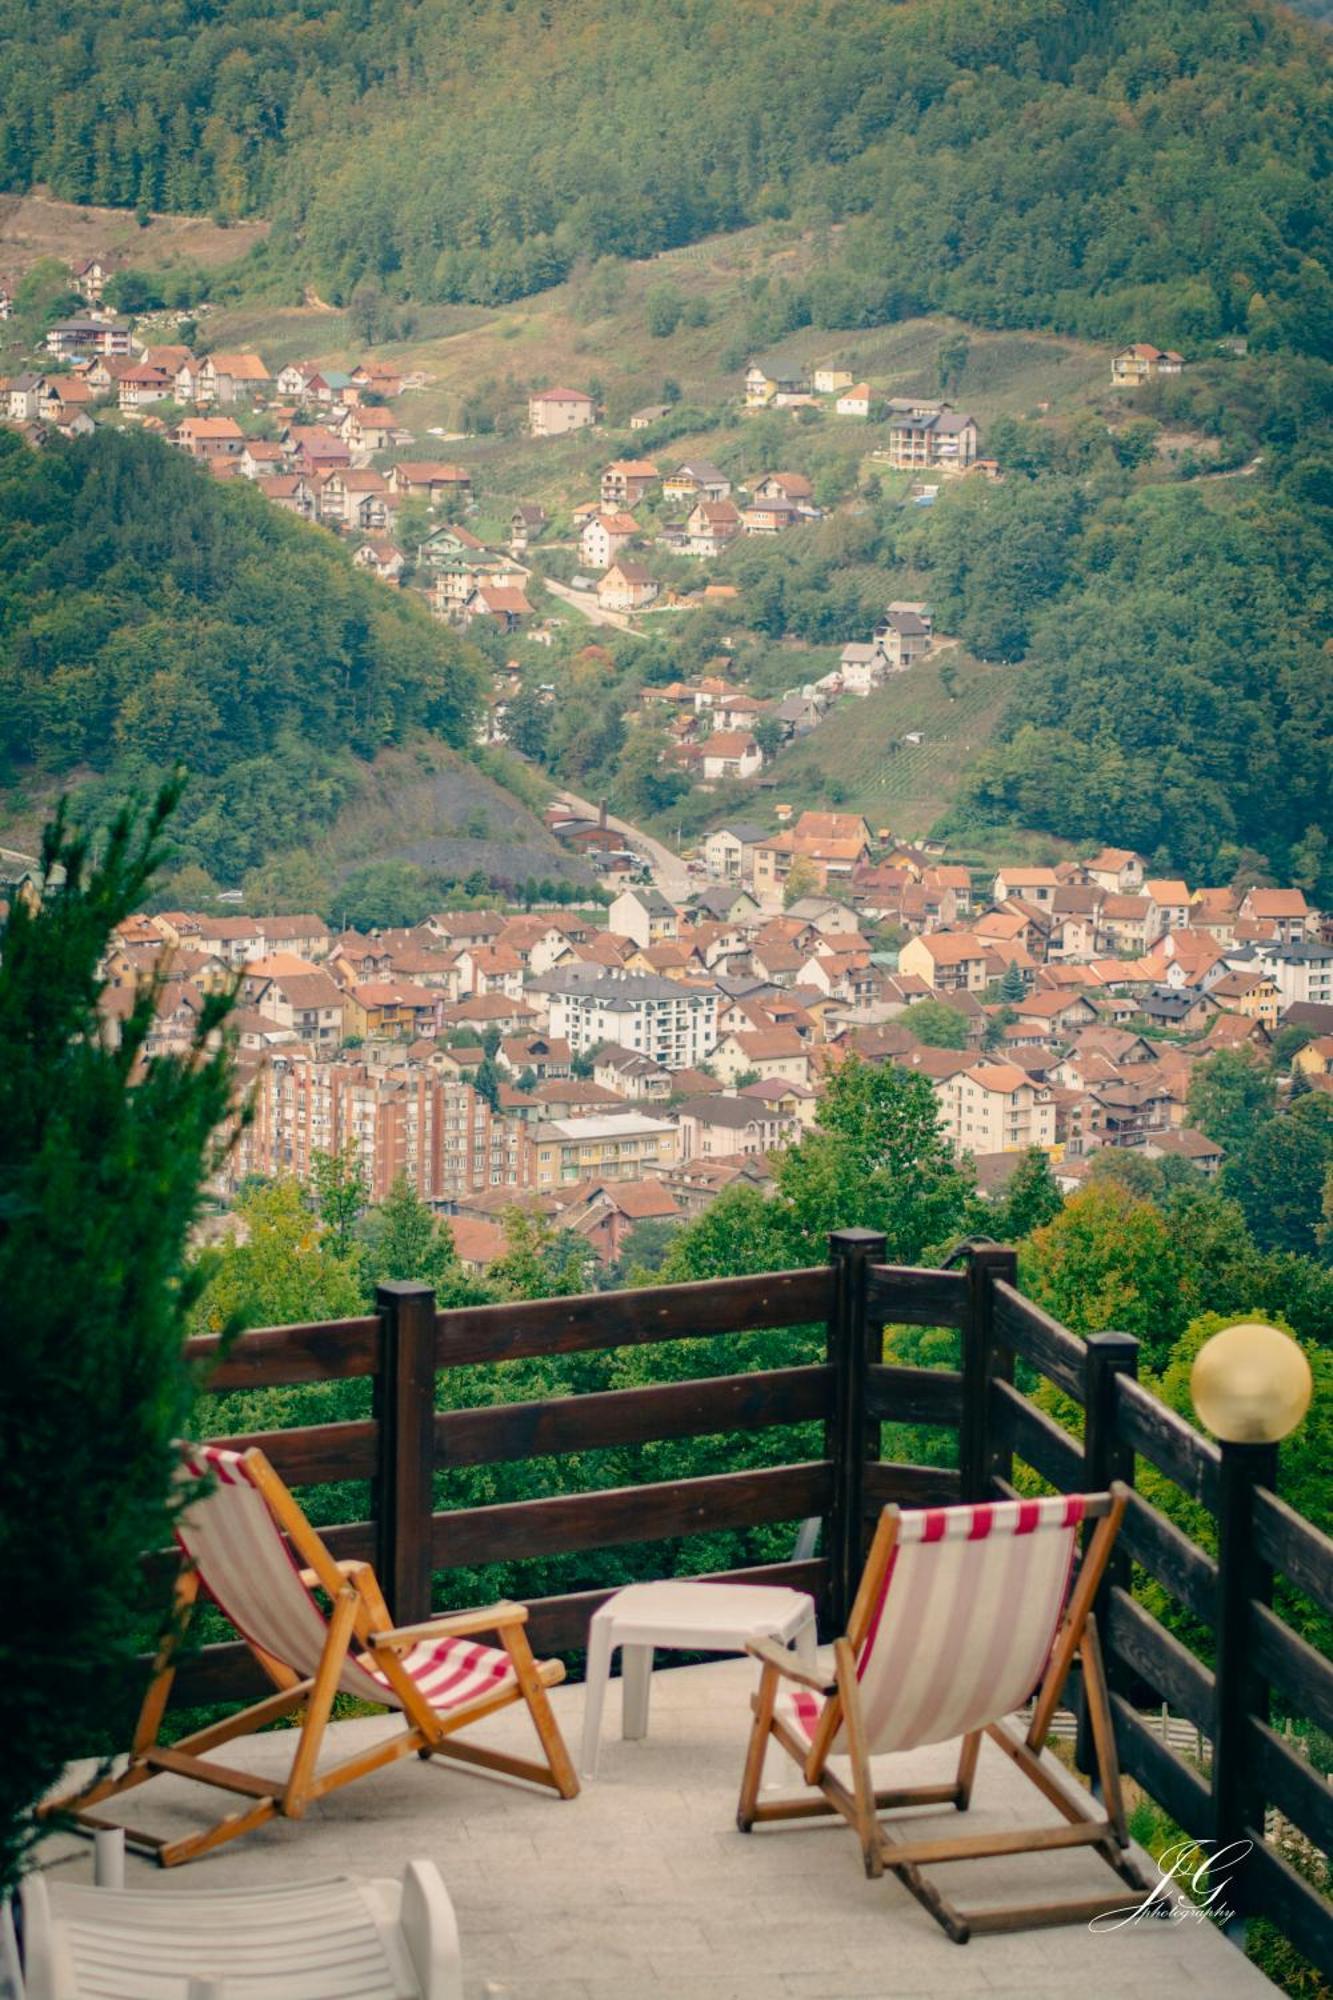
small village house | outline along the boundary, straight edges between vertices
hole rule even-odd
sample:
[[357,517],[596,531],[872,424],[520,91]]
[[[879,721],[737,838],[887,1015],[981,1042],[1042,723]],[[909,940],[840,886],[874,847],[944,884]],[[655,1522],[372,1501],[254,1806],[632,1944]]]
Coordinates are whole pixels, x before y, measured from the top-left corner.
[[562,435],[590,426],[596,422],[598,408],[593,398],[586,393],[566,388],[556,387],[537,392],[530,396],[528,406],[529,429],[534,437],[550,437]]

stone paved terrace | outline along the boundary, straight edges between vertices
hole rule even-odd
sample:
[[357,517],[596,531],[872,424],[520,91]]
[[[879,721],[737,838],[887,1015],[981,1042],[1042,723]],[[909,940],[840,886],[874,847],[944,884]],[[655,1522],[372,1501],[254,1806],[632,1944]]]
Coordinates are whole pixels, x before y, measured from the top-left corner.
[[[1076,1927],[986,1937],[955,1947],[895,1880],[867,1881],[852,1834],[838,1821],[738,1833],[733,1819],[755,1673],[748,1660],[658,1671],[647,1741],[620,1740],[620,1680],[608,1688],[600,1775],[569,1803],[447,1766],[407,1759],[319,1802],[304,1823],[279,1821],[192,1865],[169,1873],[130,1857],[130,1881],[156,1880],[165,1896],[178,1887],[230,1887],[346,1872],[391,1875],[415,1855],[435,1860],[455,1902],[463,1942],[466,2000],[912,2000],[919,1995],[978,2000],[1006,1992],[1033,2000],[1146,2000],[1149,1995],[1235,2000],[1276,1990],[1209,1924],[1142,1921],[1107,1937]],[[1095,1856],[1070,1852],[953,1865],[942,1878],[963,1903],[1099,1892],[1112,1877]],[[997,1749],[984,1746],[971,1819],[978,1828],[1051,1812]],[[166,1833],[198,1823],[190,1809],[222,1798],[166,1777],[121,1802],[125,1815]],[[891,1760],[895,1782],[924,1783],[952,1774],[953,1751],[946,1747]],[[61,1835],[45,1845],[44,1863],[91,1878],[87,1844]],[[551,1699],[577,1759],[584,1689],[557,1687]],[[531,1740],[525,1714],[513,1709],[485,1724],[486,1739],[520,1750]],[[395,1725],[375,1717],[335,1725],[337,1755]],[[291,1737],[280,1731],[247,1743],[246,1763],[289,1755]],[[948,1810],[940,1831],[959,1830],[958,1815]]]

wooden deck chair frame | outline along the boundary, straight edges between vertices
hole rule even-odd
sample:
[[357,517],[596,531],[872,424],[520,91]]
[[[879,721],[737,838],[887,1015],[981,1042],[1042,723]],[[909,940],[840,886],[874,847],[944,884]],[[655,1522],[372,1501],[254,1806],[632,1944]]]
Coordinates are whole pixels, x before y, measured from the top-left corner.
[[[1120,1773],[1102,1658],[1091,1608],[1123,1517],[1129,1489],[1117,1482],[1107,1494],[1087,1497],[1082,1518],[1096,1520],[1034,1701],[1031,1723],[1022,1735],[1001,1718],[962,1738],[956,1777],[951,1783],[874,1790],[861,1705],[856,1663],[881,1595],[899,1530],[900,1508],[888,1505],[881,1515],[845,1635],[835,1642],[835,1678],[830,1684],[770,1640],[753,1640],[746,1649],[763,1664],[736,1819],[743,1833],[762,1823],[837,1814],[858,1834],[867,1877],[891,1871],[958,1944],[975,1934],[1083,1922],[1126,1905],[1125,1890],[1059,1902],[961,1910],[922,1871],[931,1864],[1088,1845],[1103,1858],[1123,1884],[1142,1893],[1151,1886],[1131,1857]],[[879,1817],[889,1809],[953,1805],[961,1813],[970,1807],[982,1736],[990,1736],[1067,1823],[939,1839],[902,1837]],[[1105,1806],[1060,1780],[1041,1756],[1047,1733],[1076,1657],[1081,1663],[1101,1800]],[[760,1803],[759,1794],[768,1746],[774,1738],[800,1768],[805,1782],[821,1796]],[[812,1739],[804,1741],[774,1709],[783,1678],[827,1697]],[[844,1751],[851,1766],[851,1790],[829,1770],[830,1747],[845,1727]]]
[[[525,1632],[527,1607],[508,1602],[395,1628],[370,1564],[335,1560],[261,1450],[251,1449],[240,1460],[302,1563],[301,1582],[326,1594],[332,1604],[318,1670],[305,1679],[247,1637],[246,1643],[277,1690],[239,1713],[192,1733],[168,1748],[158,1740],[176,1670],[180,1642],[199,1593],[199,1577],[186,1560],[177,1577],[173,1622],[157,1656],[135,1729],[126,1770],[43,1807],[41,1812],[89,1833],[120,1824],[90,1813],[89,1809],[168,1772],[241,1795],[252,1802],[197,1833],[171,1841],[126,1826],[126,1842],[168,1867],[188,1862],[276,1816],[300,1819],[312,1802],[404,1756],[441,1757],[549,1788],[566,1800],[579,1794],[579,1782],[546,1693],[566,1675],[562,1661],[536,1661]],[[513,1679],[463,1706],[445,1711],[434,1710],[398,1658],[422,1642],[474,1636],[494,1632],[510,1659]],[[405,1729],[318,1774],[316,1764],[342,1672],[352,1655],[383,1674],[401,1700]],[[286,1780],[213,1762],[204,1753],[303,1709]],[[458,1732],[516,1701],[527,1704],[544,1756],[540,1763],[453,1738]]]

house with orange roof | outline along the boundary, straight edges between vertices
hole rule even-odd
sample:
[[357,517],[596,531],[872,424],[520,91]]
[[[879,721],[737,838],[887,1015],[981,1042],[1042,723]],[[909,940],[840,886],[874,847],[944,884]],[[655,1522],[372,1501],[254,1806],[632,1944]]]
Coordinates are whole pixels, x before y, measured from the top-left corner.
[[601,499],[603,507],[609,511],[633,508],[659,479],[658,467],[651,461],[630,459],[611,462],[601,474]]
[[1240,906],[1239,915],[1241,920],[1262,926],[1266,936],[1284,945],[1304,943],[1311,932],[1312,916],[1304,894],[1299,888],[1265,888],[1253,887],[1247,892]]
[[197,367],[194,400],[202,406],[212,404],[225,405],[267,394],[272,386],[272,376],[261,356],[253,352],[217,353],[206,356]]
[[988,982],[988,946],[969,931],[940,931],[911,938],[899,953],[899,971],[919,976],[936,993],[983,990]]
[[838,416],[865,419],[869,417],[872,397],[869,385],[862,382],[847,387],[837,398],[835,404],[835,412]]
[[992,1154],[1021,1151],[1034,1146],[1048,1151],[1056,1143],[1054,1098],[1051,1088],[1011,1061],[977,1062],[934,1085],[942,1129],[958,1154]]
[[587,567],[604,571],[638,534],[639,526],[632,514],[622,511],[599,512],[588,519],[581,532],[579,546],[580,562]]
[[597,416],[597,406],[593,398],[584,392],[561,387],[554,387],[533,393],[528,400],[529,429],[534,437],[550,437],[562,435],[595,424]]
[[238,424],[230,417],[190,417],[182,420],[171,434],[171,441],[197,460],[204,461],[224,457],[239,457],[246,441]]

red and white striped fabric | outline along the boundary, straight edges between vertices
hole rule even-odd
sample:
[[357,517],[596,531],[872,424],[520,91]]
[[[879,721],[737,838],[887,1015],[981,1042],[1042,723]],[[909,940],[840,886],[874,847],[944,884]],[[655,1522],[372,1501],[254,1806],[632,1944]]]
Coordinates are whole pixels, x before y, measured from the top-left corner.
[[[183,1454],[184,1471],[196,1479],[211,1475],[213,1488],[191,1503],[177,1525],[177,1541],[194,1565],[208,1594],[245,1639],[307,1679],[317,1672],[327,1634],[327,1619],[301,1579],[299,1566],[241,1456],[212,1446],[191,1446]],[[400,1656],[401,1664],[434,1709],[451,1711],[498,1689],[514,1677],[508,1653],[464,1639],[447,1637],[422,1643]],[[349,1654],[338,1681],[341,1692],[401,1710],[401,1698],[372,1662]]]
[[[904,1512],[857,1666],[862,1712],[870,1755],[945,1741],[967,1734],[1022,1707],[1041,1679],[1058,1632],[1068,1594],[1078,1532],[1087,1504],[1080,1495]],[[819,1696],[801,1690],[780,1696],[777,1710],[807,1738],[813,1738],[824,1704]],[[846,1746],[841,1726],[830,1748],[835,1755]]]

